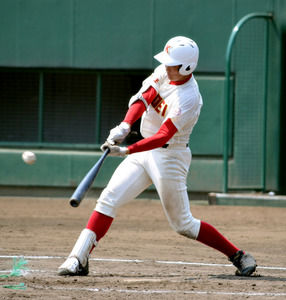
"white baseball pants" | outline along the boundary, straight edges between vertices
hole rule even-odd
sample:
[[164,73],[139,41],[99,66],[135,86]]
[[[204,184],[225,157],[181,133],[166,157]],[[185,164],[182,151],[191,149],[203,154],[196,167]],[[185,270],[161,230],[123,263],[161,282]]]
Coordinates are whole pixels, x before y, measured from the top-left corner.
[[97,202],[95,209],[96,211],[114,218],[119,207],[134,199],[149,186],[153,183],[158,193],[165,213],[170,224],[175,231],[190,238],[196,239],[198,235],[200,227],[200,220],[195,219],[190,212],[189,198],[187,192],[186,180],[191,160],[191,150],[185,145],[171,145],[167,148],[159,148],[149,151],[131,154],[127,156],[117,168],[114,173],[107,186],[103,191]]

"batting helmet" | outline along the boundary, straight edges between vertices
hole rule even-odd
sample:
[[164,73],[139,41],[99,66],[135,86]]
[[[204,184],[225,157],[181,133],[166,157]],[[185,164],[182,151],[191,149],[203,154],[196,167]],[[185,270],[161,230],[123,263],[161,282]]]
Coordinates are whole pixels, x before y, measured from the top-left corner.
[[195,69],[197,65],[199,56],[199,49],[197,45],[193,40],[186,37],[181,36],[177,36],[169,40],[166,44],[163,51],[154,56],[154,58],[164,65],[171,66],[182,65],[178,72],[182,75],[188,75],[192,73]]

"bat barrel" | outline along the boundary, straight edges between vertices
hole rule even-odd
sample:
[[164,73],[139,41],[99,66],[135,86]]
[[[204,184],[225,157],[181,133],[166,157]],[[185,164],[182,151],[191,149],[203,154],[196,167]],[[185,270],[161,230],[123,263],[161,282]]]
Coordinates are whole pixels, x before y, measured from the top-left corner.
[[101,166],[104,160],[110,151],[109,148],[108,150],[107,148],[101,157],[98,161],[90,170],[84,178],[80,183],[74,192],[69,202],[72,207],[78,207],[80,204],[85,195],[88,191],[92,184],[95,178],[98,173]]
[[80,203],[81,202],[76,199],[71,198],[70,201],[70,205],[73,207],[78,207]]

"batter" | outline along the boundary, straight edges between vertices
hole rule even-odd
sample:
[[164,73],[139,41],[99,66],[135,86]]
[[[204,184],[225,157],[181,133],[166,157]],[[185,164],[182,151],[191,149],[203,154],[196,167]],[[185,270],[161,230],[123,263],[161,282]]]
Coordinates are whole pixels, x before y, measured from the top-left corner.
[[[191,214],[186,184],[186,180],[191,161],[191,151],[188,144],[190,134],[198,120],[203,103],[199,88],[193,74],[198,62],[199,52],[197,44],[189,38],[180,36],[170,39],[166,44],[163,51],[154,56],[161,63],[143,83],[140,91],[129,100],[129,108],[122,122],[110,131],[106,141],[101,147],[103,152],[107,147],[111,150],[109,155],[126,157],[118,167],[106,187],[101,194],[86,227],[81,233],[68,258],[59,268],[58,275],[88,275],[88,258],[90,253],[109,228],[119,207],[132,200],[152,184],[156,187],[159,196],[166,216],[172,228],[178,233],[188,238],[196,240],[221,252],[237,267],[236,275],[249,276],[256,270],[256,261],[252,256],[234,245],[228,240],[211,225],[195,218]],[[144,139],[128,146],[119,146],[125,139],[130,132],[132,124],[141,117],[140,131]]]

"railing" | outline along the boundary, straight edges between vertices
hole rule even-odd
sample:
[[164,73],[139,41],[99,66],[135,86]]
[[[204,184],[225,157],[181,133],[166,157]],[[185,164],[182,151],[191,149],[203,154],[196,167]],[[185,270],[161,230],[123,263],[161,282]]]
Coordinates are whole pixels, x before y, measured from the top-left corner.
[[232,30],[230,37],[228,41],[226,52],[226,79],[225,92],[224,115],[223,151],[223,163],[224,169],[223,188],[223,192],[226,193],[228,192],[228,171],[229,141],[229,134],[228,127],[230,120],[229,121],[230,109],[230,85],[231,63],[231,56],[234,43],[238,33],[243,25],[250,20],[256,18],[262,18],[266,20],[265,47],[265,56],[264,89],[264,101],[263,118],[264,122],[263,129],[263,148],[262,185],[262,189],[265,190],[266,172],[266,141],[267,107],[267,93],[268,71],[268,55],[269,27],[269,20],[272,20],[273,16],[272,13],[264,13],[257,12],[248,14],[239,20]]

